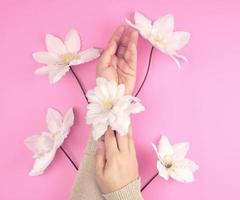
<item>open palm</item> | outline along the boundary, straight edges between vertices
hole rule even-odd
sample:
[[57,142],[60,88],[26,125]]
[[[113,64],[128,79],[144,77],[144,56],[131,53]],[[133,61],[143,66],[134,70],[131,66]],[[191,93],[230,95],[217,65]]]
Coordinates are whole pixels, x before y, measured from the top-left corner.
[[115,80],[119,84],[124,84],[126,89],[126,94],[130,94],[133,92],[136,80],[137,53],[137,48],[138,32],[129,27],[119,26],[115,32],[114,32],[112,37],[108,44],[107,48],[106,48],[101,56],[99,63],[97,66],[97,75],[105,78],[109,80]]

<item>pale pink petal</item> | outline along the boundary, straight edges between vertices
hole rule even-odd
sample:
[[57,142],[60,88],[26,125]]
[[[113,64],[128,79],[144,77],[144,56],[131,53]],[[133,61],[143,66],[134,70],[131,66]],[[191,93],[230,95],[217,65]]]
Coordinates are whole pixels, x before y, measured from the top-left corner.
[[163,157],[167,155],[171,155],[173,154],[173,150],[172,146],[169,141],[167,137],[166,136],[162,136],[159,142],[159,151],[158,151],[161,158],[165,158]]
[[181,49],[189,42],[190,38],[190,34],[189,32],[177,31],[178,32],[173,32],[171,36],[169,47],[169,49],[175,50],[179,50]]
[[53,150],[40,157],[35,160],[32,170],[29,172],[29,176],[37,176],[43,174],[45,170],[49,165],[52,161],[55,155],[56,151],[57,150]]
[[152,33],[161,37],[164,37],[172,33],[174,28],[174,17],[171,15],[169,14],[161,17],[153,23]]
[[67,48],[67,50],[73,53],[77,53],[80,49],[80,43],[81,43],[79,35],[77,31],[73,29],[69,31],[65,37],[65,39],[64,43]]
[[192,182],[194,181],[194,177],[193,173],[189,170],[185,168],[177,168],[173,170],[171,170],[170,169],[169,174],[171,178],[179,182],[186,183]]
[[36,69],[34,73],[37,75],[42,75],[47,74],[54,69],[53,68],[52,66],[46,66],[44,67],[43,67]]
[[[135,25],[132,27],[136,26],[136,27],[139,31],[142,36],[146,38],[148,37],[148,36],[151,32],[152,27],[152,23],[151,20],[150,20],[140,13],[139,12],[135,12],[134,17]],[[128,20],[127,23],[131,25],[131,22],[130,24]]]
[[181,68],[181,66],[179,60],[173,55],[169,55],[174,61],[177,65],[180,70]]
[[138,26],[132,23],[130,20],[126,19],[125,18],[125,22],[130,26],[133,28],[134,28],[140,31]]
[[98,86],[103,84],[107,84],[108,82],[108,80],[102,77],[97,77],[96,82],[97,87]]
[[76,59],[75,59],[70,62],[70,65],[77,65],[85,63],[93,60],[99,57],[100,55],[101,50],[96,48],[91,48],[87,49],[81,52],[78,57],[80,58]]
[[128,132],[129,127],[131,120],[130,122],[130,118],[127,114],[119,113],[118,113],[115,120],[112,122],[110,122],[110,127],[111,125],[112,130],[114,130],[121,135],[126,135]]
[[58,60],[58,57],[54,54],[47,52],[35,52],[37,53],[33,53],[32,55],[35,61],[36,61],[40,63],[49,65],[56,64]]
[[181,59],[185,61],[186,62],[188,62],[188,60],[185,56],[181,55],[176,52],[173,54],[174,56]]
[[30,150],[33,152],[35,157],[37,157],[43,154],[48,152],[52,149],[53,145],[53,140],[51,136],[47,133],[43,133],[38,135],[33,135],[29,137],[24,140],[24,143],[28,148]]
[[103,135],[104,135],[106,131],[108,126],[106,125],[108,124],[96,124],[92,127],[92,131],[93,137],[96,141],[97,140]]
[[158,159],[161,160],[162,160],[162,159],[159,154],[157,147],[155,144],[152,144],[152,146],[157,155]]
[[165,167],[165,166],[162,165],[160,161],[157,161],[157,167],[159,175],[160,176],[164,178],[166,180],[170,179],[169,178],[168,172]]
[[196,163],[191,160],[185,158],[185,159],[182,160],[177,163],[177,166],[184,168],[186,168],[190,170],[192,172],[194,172],[198,170],[199,168],[199,167]]
[[[123,84],[119,84],[117,87],[116,99],[118,99],[122,97],[123,95],[124,97],[125,91],[125,85]],[[112,81],[111,81],[112,83],[114,82]]]
[[47,34],[45,40],[46,45],[49,52],[54,54],[58,54],[57,55],[66,53],[66,49],[65,46],[62,41],[58,38],[50,34]]
[[55,83],[61,79],[69,70],[69,66],[60,66],[59,68],[55,70],[51,70],[49,73],[49,77],[50,83]]
[[74,123],[74,115],[73,110],[74,109],[70,108],[65,115],[63,121],[63,130],[69,130],[70,128]]
[[173,159],[179,161],[177,160],[181,160],[184,159],[188,151],[190,146],[189,143],[185,142],[187,143],[181,143],[175,144],[171,147],[173,147],[174,154],[173,152]]
[[46,115],[46,120],[48,127],[48,128],[51,133],[55,133],[61,130],[63,121],[63,118],[61,114],[56,110],[52,108],[48,108],[47,117]]
[[[135,20],[135,24],[133,24],[130,20],[126,19],[125,20],[126,23],[130,26],[138,30],[142,36],[146,39],[148,39],[149,34],[150,35],[152,27],[151,22],[150,20],[149,20],[139,13],[137,14],[136,15]],[[136,20],[136,18],[138,23],[137,25]],[[141,24],[140,22],[141,20]]]
[[131,113],[136,114],[145,110],[144,106],[139,102],[132,102],[128,107],[128,112]]

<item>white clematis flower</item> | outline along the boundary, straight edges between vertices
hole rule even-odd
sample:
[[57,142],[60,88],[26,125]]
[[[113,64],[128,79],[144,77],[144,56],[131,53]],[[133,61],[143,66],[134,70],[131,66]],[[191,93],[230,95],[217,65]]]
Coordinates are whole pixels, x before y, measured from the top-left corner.
[[87,97],[89,101],[87,108],[88,109],[86,117],[87,124],[92,124],[92,130],[93,136],[95,140],[99,139],[105,132],[109,126],[116,131],[121,135],[127,134],[130,123],[130,113],[138,113],[144,110],[144,106],[141,104],[139,99],[130,95],[125,95],[125,87],[122,83],[118,85],[114,80],[109,81],[103,78],[97,78],[96,82],[97,86],[94,89],[87,92]]
[[27,147],[34,153],[33,157],[35,158],[35,162],[32,169],[29,173],[30,176],[34,176],[41,175],[44,171],[49,165],[53,159],[56,153],[57,149],[61,146],[64,141],[64,140],[68,135],[70,131],[70,129],[74,122],[74,115],[73,110],[72,108],[68,110],[64,117],[57,111],[52,108],[49,108],[47,114],[46,119],[48,127],[49,132],[43,132],[40,134],[31,136],[31,137],[26,138],[24,142]]
[[188,42],[190,38],[190,34],[189,32],[177,31],[175,32],[173,31],[174,27],[174,18],[173,16],[169,14],[161,17],[155,21],[153,22],[140,13],[139,12],[135,12],[134,19],[135,23],[134,24],[127,19],[126,20],[127,24],[134,28],[138,30],[143,37],[148,40],[151,44],[162,52],[168,55],[175,61],[179,68],[180,64],[178,58],[182,59],[186,61],[188,60],[184,57],[184,56],[177,53],[177,51],[183,48]]
[[179,182],[192,182],[194,181],[194,177],[193,173],[197,170],[198,170],[198,166],[192,161],[186,158],[185,157],[189,149],[189,143],[180,143],[172,145],[170,143],[167,137],[166,136],[162,136],[160,140],[158,148],[153,144],[153,147],[157,154],[159,160],[157,162],[157,168],[160,176],[167,180],[168,180],[170,176],[171,178]]
[[100,49],[94,48],[90,48],[80,52],[80,38],[77,31],[72,29],[66,34],[64,42],[60,39],[50,34],[46,34],[45,41],[48,52],[37,52],[32,54],[33,58],[38,62],[42,64],[47,65],[40,68],[35,71],[35,74],[41,75],[48,74],[49,76],[50,83],[54,83],[61,79],[62,76],[66,74],[70,70],[69,66],[77,65],[85,63],[95,59],[100,56]]

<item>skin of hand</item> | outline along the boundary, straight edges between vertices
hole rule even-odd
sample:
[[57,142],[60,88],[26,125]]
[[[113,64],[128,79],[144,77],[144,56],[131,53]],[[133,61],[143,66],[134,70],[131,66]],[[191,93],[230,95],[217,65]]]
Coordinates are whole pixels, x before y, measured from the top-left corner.
[[121,136],[117,133],[115,134],[113,130],[109,127],[104,137],[104,141],[100,140],[96,155],[96,180],[99,187],[102,193],[107,194],[105,193],[110,193],[118,190],[135,180],[139,177],[138,168],[138,163],[136,158],[136,154],[134,144],[132,137],[132,130],[130,126],[128,135]]
[[113,34],[106,48],[102,54],[100,58],[99,64],[97,66],[97,77],[103,77],[109,80],[115,80],[119,84],[125,84],[126,94],[132,94],[135,85],[136,79],[137,54],[138,32],[132,28],[122,25],[120,25]]
[[[109,127],[103,139],[99,141],[99,146],[96,155],[96,179],[99,187],[102,193],[109,193],[117,190],[125,186],[138,178],[138,166],[135,149],[132,137],[132,129],[129,127],[129,132],[126,136],[121,136],[117,133],[114,133]],[[137,50],[138,32],[132,28],[121,25],[117,28],[100,58],[99,64],[97,66],[97,76],[116,81],[119,84],[125,84],[125,94],[132,94],[135,86],[136,78],[137,56]]]

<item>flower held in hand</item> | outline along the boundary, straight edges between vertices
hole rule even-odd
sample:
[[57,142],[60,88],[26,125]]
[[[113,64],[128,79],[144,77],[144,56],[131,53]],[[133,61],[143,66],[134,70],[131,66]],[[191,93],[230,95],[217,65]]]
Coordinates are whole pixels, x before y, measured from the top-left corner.
[[105,132],[109,126],[120,134],[122,135],[127,134],[130,123],[130,113],[138,113],[144,110],[144,108],[139,99],[130,95],[125,95],[125,88],[124,84],[117,84],[114,80],[109,81],[103,78],[97,78],[96,82],[97,86],[94,89],[87,92],[87,97],[90,103],[87,107],[88,111],[86,116],[87,124],[92,124],[92,131],[94,139],[96,140],[102,136]]
[[80,52],[80,38],[76,30],[70,30],[65,37],[64,42],[60,39],[50,34],[46,34],[45,41],[48,52],[39,52],[33,53],[33,58],[38,62],[47,66],[39,68],[34,72],[39,75],[48,74],[50,82],[54,83],[61,79],[64,74],[70,70],[70,66],[77,65],[88,62],[100,56],[100,50],[95,48],[90,48]]
[[48,125],[48,128],[49,132],[43,132],[40,134],[31,136],[24,141],[25,145],[34,153],[33,157],[35,158],[35,162],[33,167],[29,174],[30,176],[34,176],[41,175],[44,171],[49,165],[53,159],[56,153],[57,149],[61,146],[64,141],[64,140],[68,135],[70,131],[70,129],[74,122],[74,117],[73,110],[71,109],[66,113],[64,117],[57,111],[51,108],[49,108],[47,114],[46,120]]
[[185,157],[188,151],[189,147],[189,143],[180,143],[172,145],[170,144],[168,139],[166,136],[162,136],[160,140],[158,148],[153,144],[153,147],[157,154],[159,160],[157,162],[157,168],[160,176],[167,180],[171,177],[173,179],[180,182],[192,182],[194,181],[194,177],[193,173],[197,170],[198,170],[198,166],[192,161],[186,158]]
[[190,33],[181,31],[177,31],[175,32],[173,31],[174,27],[174,18],[173,16],[169,14],[161,17],[155,21],[153,22],[148,19],[140,13],[139,12],[135,12],[134,19],[135,23],[134,24],[127,19],[126,20],[127,24],[138,30],[143,37],[148,40],[151,44],[162,52],[168,55],[175,61],[179,68],[180,66],[180,62],[179,64],[178,58],[180,58],[186,61],[188,60],[184,57],[184,56],[177,53],[177,51],[183,48],[188,42],[190,38]]

